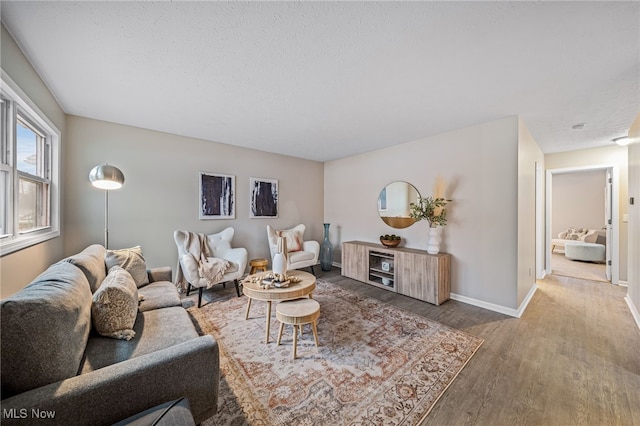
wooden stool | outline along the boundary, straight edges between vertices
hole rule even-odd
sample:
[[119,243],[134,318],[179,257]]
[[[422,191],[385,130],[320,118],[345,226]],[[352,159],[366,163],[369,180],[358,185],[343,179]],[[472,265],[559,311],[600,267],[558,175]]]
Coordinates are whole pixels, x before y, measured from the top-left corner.
[[281,322],[279,330],[277,344],[280,345],[284,324],[289,324],[293,325],[293,359],[296,359],[297,349],[297,339],[298,331],[302,332],[302,325],[311,323],[316,347],[319,346],[317,332],[317,320],[320,315],[320,305],[316,300],[305,298],[300,299],[280,302],[276,307],[276,317]]
[[267,270],[268,260],[263,258],[258,258],[260,259],[254,259],[250,260],[250,264],[251,268],[250,271],[250,275],[251,275],[261,270],[261,271],[265,271]]

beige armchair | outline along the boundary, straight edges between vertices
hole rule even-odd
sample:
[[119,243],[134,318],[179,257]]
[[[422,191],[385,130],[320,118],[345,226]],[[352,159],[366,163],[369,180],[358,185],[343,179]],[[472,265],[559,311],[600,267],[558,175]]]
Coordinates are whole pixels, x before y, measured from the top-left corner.
[[287,270],[300,269],[308,266],[315,276],[313,266],[318,263],[320,248],[319,242],[311,240],[309,241],[304,241],[303,237],[306,227],[302,223],[293,228],[285,230],[277,230],[268,225],[267,231],[271,257],[272,260],[277,250],[277,241],[279,236],[286,237],[287,253]]
[[241,296],[238,279],[244,275],[248,260],[248,251],[244,248],[232,248],[231,243],[234,233],[234,228],[229,227],[220,232],[208,235],[179,230],[174,232],[174,237],[178,250],[178,259],[176,277],[176,285],[184,287],[188,296],[192,287],[199,288],[198,307],[200,307],[204,288],[209,288],[215,284],[234,281],[237,295]]

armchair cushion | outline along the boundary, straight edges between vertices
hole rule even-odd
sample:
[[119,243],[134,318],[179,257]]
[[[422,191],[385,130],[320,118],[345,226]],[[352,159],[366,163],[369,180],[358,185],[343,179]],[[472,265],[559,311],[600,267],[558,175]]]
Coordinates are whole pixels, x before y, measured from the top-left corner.
[[315,256],[313,252],[305,251],[297,251],[299,252],[290,253],[288,257],[289,263],[293,264],[296,263],[304,261],[308,261],[313,260]]

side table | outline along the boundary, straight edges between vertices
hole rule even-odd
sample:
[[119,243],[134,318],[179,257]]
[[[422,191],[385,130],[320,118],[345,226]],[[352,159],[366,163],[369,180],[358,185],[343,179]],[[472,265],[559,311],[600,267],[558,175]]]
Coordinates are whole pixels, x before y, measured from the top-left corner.
[[248,299],[245,316],[245,320],[249,318],[249,314],[252,301],[253,299],[267,302],[266,322],[265,333],[265,343],[269,343],[269,333],[271,317],[271,310],[273,301],[277,302],[296,299],[303,297],[312,298],[312,293],[316,286],[316,280],[314,275],[298,270],[291,270],[286,274],[300,278],[300,282],[292,283],[287,288],[278,288],[264,289],[260,287],[260,284],[251,282],[252,275],[248,276],[243,283],[242,290]]
[[265,271],[267,270],[268,260],[263,258],[260,258],[256,259],[251,259],[249,263],[251,267],[250,272],[249,274],[252,275],[259,271]]

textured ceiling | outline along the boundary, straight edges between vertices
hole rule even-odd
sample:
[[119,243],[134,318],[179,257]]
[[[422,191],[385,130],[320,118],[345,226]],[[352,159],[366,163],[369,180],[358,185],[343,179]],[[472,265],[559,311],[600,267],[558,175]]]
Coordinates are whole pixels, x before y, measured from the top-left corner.
[[[110,2],[1,2],[1,19],[67,113],[321,161],[344,157],[508,116],[520,115],[545,153],[609,145],[612,138],[625,135],[640,107],[640,2]],[[570,129],[576,123],[587,123],[582,131]]]

